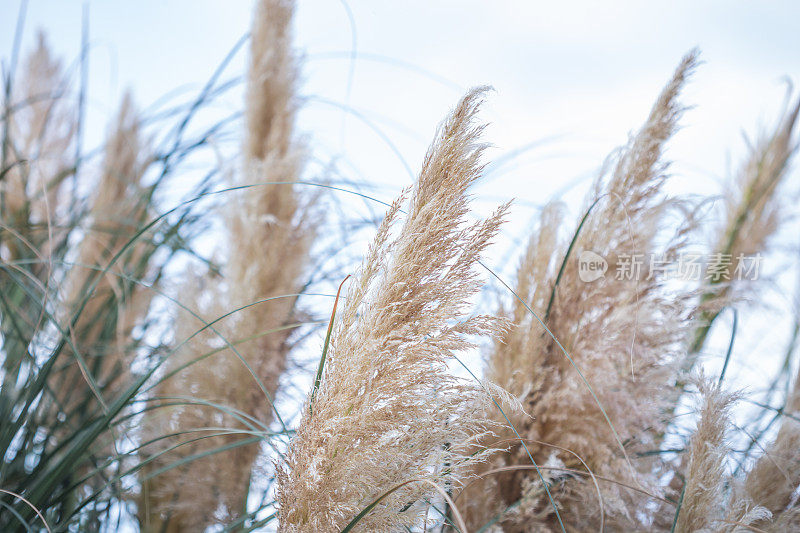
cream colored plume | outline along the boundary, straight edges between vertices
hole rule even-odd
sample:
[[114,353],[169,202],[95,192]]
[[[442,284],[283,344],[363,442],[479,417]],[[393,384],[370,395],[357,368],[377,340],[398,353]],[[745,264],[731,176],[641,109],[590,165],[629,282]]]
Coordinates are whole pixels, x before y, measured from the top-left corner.
[[[301,291],[311,245],[319,218],[312,195],[303,195],[293,183],[299,179],[304,161],[304,147],[295,134],[297,60],[291,46],[291,24],[295,2],[283,0],[258,0],[254,13],[245,106],[245,137],[242,150],[243,171],[233,185],[251,186],[228,195],[224,208],[228,235],[227,262],[223,271],[225,288],[206,288],[205,296],[215,300],[214,305],[201,305],[201,301],[185,302],[209,321],[228,312],[262,301],[238,312],[215,327],[235,345],[239,356],[226,349],[191,365],[159,386],[159,396],[188,396],[215,403],[259,420],[262,432],[274,419],[273,403],[290,348],[291,323],[299,321],[295,294]],[[218,523],[228,524],[245,514],[251,476],[261,447],[253,439],[252,430],[231,414],[219,409],[200,405],[185,405],[174,409],[176,413],[165,414],[161,432],[178,433],[205,427],[228,428],[234,431],[231,435],[206,438],[162,457],[166,465],[186,456],[231,447],[155,477],[147,484],[145,496],[147,511],[141,519],[152,527],[166,522],[169,531],[196,530]],[[169,372],[220,347],[220,340],[207,330],[169,359],[165,367]],[[203,322],[184,313],[178,320],[187,336],[203,327]],[[197,436],[189,433],[179,440],[190,440]],[[194,288],[183,293],[189,295],[198,293]]]
[[[147,192],[141,181],[150,162],[149,149],[142,136],[140,119],[129,95],[125,95],[105,144],[100,176],[90,200],[89,216],[90,224],[80,244],[77,257],[64,282],[67,311],[63,322],[67,325],[71,346],[76,348],[84,360],[84,367],[70,350],[65,370],[55,376],[53,387],[67,416],[80,416],[87,406],[75,404],[75,399],[102,395],[100,390],[91,390],[90,377],[109,390],[127,376],[132,359],[130,335],[134,327],[146,314],[152,293],[129,281],[126,277],[144,278],[142,259],[149,245],[142,241],[135,244],[98,280],[98,275],[129,242],[145,222],[147,199]],[[73,315],[82,307],[80,314],[73,322]],[[76,390],[86,390],[83,395]]]
[[[73,152],[77,127],[77,115],[70,101],[70,87],[60,61],[53,57],[44,34],[40,32],[37,37],[37,44],[24,63],[21,75],[13,87],[7,134],[3,147],[2,162],[4,174],[0,180],[0,219],[28,243],[24,243],[17,237],[4,237],[0,247],[0,256],[5,260],[17,260],[38,255],[37,259],[46,259],[49,253],[50,240],[56,241],[65,234],[62,209],[68,206],[65,200],[69,198],[63,187],[64,181],[74,173]],[[46,264],[32,267],[33,271],[44,278],[48,269]]]
[[409,211],[399,229],[396,224],[403,196],[393,204],[377,233],[356,279],[352,280],[336,320],[320,386],[309,401],[279,477],[277,491],[281,532],[338,532],[372,503],[378,502],[357,524],[357,531],[402,531],[404,526],[420,525],[425,498],[439,498],[435,488],[458,482],[465,458],[457,451],[487,428],[481,412],[487,394],[475,383],[453,378],[446,368],[458,353],[472,346],[466,336],[495,332],[500,325],[489,317],[465,315],[471,297],[481,287],[475,271],[480,254],[497,231],[505,208],[483,221],[467,225],[469,186],[481,176],[483,146],[478,139],[483,128],[474,122],[484,89],[469,91],[441,127],[411,194]]
[[[724,275],[710,279],[700,299],[697,312],[697,324],[689,349],[691,355],[701,352],[712,323],[722,308],[737,296],[736,292],[747,287],[747,280],[737,280],[736,266],[747,266],[747,258],[765,252],[771,238],[786,216],[786,203],[779,193],[781,185],[789,174],[791,159],[797,149],[797,140],[794,135],[800,104],[799,98],[797,103],[782,116],[774,131],[767,135],[763,135],[751,149],[738,174],[735,184],[726,191],[724,208],[725,212],[722,226],[718,230],[712,256],[713,261],[709,268],[719,269]],[[691,357],[685,366],[686,372],[692,368],[696,357]]]
[[[650,448],[663,425],[665,407],[670,404],[671,362],[676,356],[687,325],[680,305],[686,294],[667,294],[661,273],[650,270],[650,256],[662,251],[673,255],[682,243],[680,234],[663,250],[654,244],[668,204],[661,191],[668,165],[661,158],[665,143],[673,134],[683,110],[676,97],[697,62],[695,52],[685,56],[653,107],[647,121],[615,158],[609,179],[598,178],[583,218],[567,243],[559,238],[563,215],[558,205],[547,205],[518,269],[514,301],[508,316],[516,324],[493,349],[488,361],[487,377],[523,402],[525,414],[506,413],[524,440],[525,447],[510,428],[494,446],[506,445],[509,451],[495,454],[485,468],[485,480],[474,483],[459,500],[465,502],[471,528],[478,528],[497,517],[505,531],[560,530],[559,519],[568,529],[587,530],[604,526],[628,531],[642,527],[645,514],[629,512],[631,508],[646,509],[655,481],[652,460],[637,459],[633,452]],[[583,280],[579,262],[598,257],[609,264],[601,279]],[[550,486],[548,496],[530,459],[530,453]],[[591,480],[590,473],[615,481],[599,484]],[[584,476],[571,475],[569,469],[583,471]],[[497,412],[496,421],[504,424],[505,416]],[[558,344],[539,322],[544,321]],[[641,254],[637,267],[633,256]]]
[[[800,370],[783,410],[781,426],[773,442],[766,449],[747,475],[744,485],[746,496],[748,500],[767,509],[773,516],[772,524],[778,528],[800,527],[800,508],[795,495],[800,485]],[[757,527],[763,527],[760,523]]]
[[717,385],[701,379],[698,382],[701,401],[698,424],[689,446],[689,461],[685,476],[685,482],[680,499],[680,506],[674,530],[680,533],[688,533],[700,531],[722,531],[725,526],[718,521],[724,515],[725,491],[724,483],[729,479],[725,469],[725,459],[730,450],[726,441],[726,435],[731,423],[729,411],[735,397],[721,390]]

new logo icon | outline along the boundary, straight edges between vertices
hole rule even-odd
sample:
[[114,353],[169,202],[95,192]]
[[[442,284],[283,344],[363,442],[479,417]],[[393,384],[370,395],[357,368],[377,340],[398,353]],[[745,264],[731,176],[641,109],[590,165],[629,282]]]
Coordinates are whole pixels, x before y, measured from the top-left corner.
[[581,252],[578,258],[578,270],[579,278],[584,282],[592,282],[604,276],[608,268],[608,263],[602,256],[590,250],[586,250]]

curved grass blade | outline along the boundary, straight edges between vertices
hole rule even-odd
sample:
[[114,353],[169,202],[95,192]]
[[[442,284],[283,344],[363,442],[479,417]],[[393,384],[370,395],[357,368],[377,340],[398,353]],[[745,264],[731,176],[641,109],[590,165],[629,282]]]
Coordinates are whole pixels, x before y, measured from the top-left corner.
[[343,285],[350,278],[349,274],[339,285],[333,307],[320,361],[310,396],[309,405],[309,413],[312,414],[312,408],[316,393],[320,385],[326,361],[327,352],[329,347],[337,307]]

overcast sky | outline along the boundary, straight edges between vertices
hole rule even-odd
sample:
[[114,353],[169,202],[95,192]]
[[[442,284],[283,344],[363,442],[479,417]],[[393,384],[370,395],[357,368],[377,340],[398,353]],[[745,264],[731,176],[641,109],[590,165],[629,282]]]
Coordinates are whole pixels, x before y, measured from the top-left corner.
[[[697,46],[703,62],[684,94],[684,102],[691,105],[667,154],[674,162],[672,191],[715,194],[743,153],[742,133],[773,124],[787,94],[788,80],[800,82],[800,3],[739,1],[609,2],[300,0],[295,26],[297,47],[305,53],[302,92],[308,99],[299,121],[321,161],[333,160],[349,175],[381,186],[374,194],[387,201],[413,178],[406,168],[417,169],[438,122],[469,86],[491,84],[494,88],[483,116],[492,123],[486,138],[497,147],[490,152],[492,159],[535,144],[477,187],[481,210],[513,197],[518,199],[507,235],[524,236],[527,221],[553,194],[562,194],[575,208],[604,157],[644,121],[650,106],[684,53]],[[129,87],[144,108],[177,88],[196,92],[249,26],[251,0],[142,0],[125,2],[89,1],[90,46],[87,145],[97,144],[122,92]],[[36,27],[46,30],[53,48],[70,63],[79,56],[83,2],[66,0],[31,0],[27,12],[24,47],[30,47]],[[0,57],[9,57],[20,1],[0,0]],[[777,353],[785,339],[779,335],[758,335],[760,351]],[[241,91],[234,91],[216,104],[222,112],[241,108]],[[772,289],[785,312],[793,289],[790,285]],[[229,78],[243,72],[246,56],[240,52],[225,73]],[[513,265],[496,265],[511,272]]]
[[[683,54],[698,45],[704,62],[685,94],[685,101],[697,107],[685,116],[684,129],[672,144],[670,155],[693,186],[715,188],[714,180],[725,174],[726,157],[739,154],[741,130],[753,131],[760,121],[770,123],[783,100],[787,79],[800,80],[800,4],[793,2],[638,2],[432,1],[300,0],[296,23],[296,43],[306,55],[303,92],[312,97],[302,117],[301,128],[313,136],[317,149],[349,159],[368,179],[392,184],[411,179],[391,150],[352,113],[342,128],[343,111],[332,103],[348,105],[386,132],[414,170],[438,122],[465,89],[478,83],[495,86],[485,115],[493,124],[487,138],[497,146],[495,156],[537,140],[543,143],[518,160],[516,170],[493,182],[492,189],[540,204],[550,192],[597,167],[605,155],[641,123],[654,98]],[[90,119],[105,124],[124,89],[130,88],[144,107],[177,88],[198,89],[237,40],[248,30],[252,1],[142,0],[135,2],[89,1],[90,45]],[[69,62],[78,56],[83,2],[64,0],[31,0],[27,12],[25,44],[31,44],[36,27],[46,29],[54,48]],[[0,0],[0,57],[9,55],[19,0]],[[239,53],[228,72],[240,74],[246,57]],[[242,103],[237,92],[224,103],[234,109]],[[360,57],[351,62],[353,49]]]

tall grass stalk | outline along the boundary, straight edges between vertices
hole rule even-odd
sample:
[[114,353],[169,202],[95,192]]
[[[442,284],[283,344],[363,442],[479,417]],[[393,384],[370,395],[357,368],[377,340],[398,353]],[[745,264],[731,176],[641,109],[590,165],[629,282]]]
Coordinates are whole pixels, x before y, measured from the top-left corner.
[[469,299],[481,286],[474,270],[480,254],[497,231],[506,208],[502,207],[488,219],[467,225],[468,187],[481,176],[483,144],[478,139],[484,127],[474,124],[484,89],[469,91],[442,125],[424,160],[422,171],[412,190],[409,211],[399,229],[396,222],[404,195],[395,201],[382,222],[357,275],[348,288],[341,311],[337,313],[321,383],[304,414],[279,473],[277,495],[281,531],[339,531],[358,516],[358,531],[387,531],[422,525],[427,500],[437,496],[430,483],[443,487],[447,483],[458,483],[467,457],[459,451],[489,427],[480,414],[487,397],[479,385],[454,378],[446,369],[454,354],[472,346],[467,336],[499,332],[501,324],[486,316],[464,316]]
[[[166,362],[165,372],[185,366],[177,375],[165,378],[155,391],[157,397],[171,398],[192,393],[258,420],[266,428],[274,418],[279,379],[286,366],[294,329],[281,327],[303,319],[295,304],[305,280],[309,249],[317,227],[319,211],[314,207],[315,196],[302,196],[292,182],[299,179],[305,155],[304,148],[295,135],[297,61],[292,50],[290,26],[295,3],[282,0],[257,1],[250,40],[250,62],[247,76],[244,140],[241,153],[241,170],[235,173],[234,186],[273,182],[233,192],[225,202],[227,261],[222,270],[223,280],[199,276],[190,278],[184,293],[196,295],[195,307],[209,319],[261,299],[262,304],[242,309],[219,325],[225,338],[237,341],[235,354],[230,350],[195,362],[199,355],[212,349],[218,340],[210,331],[196,338]],[[156,411],[152,434],[185,432],[211,426],[229,428],[231,434],[198,440],[162,457],[153,467],[202,453],[217,451],[151,478],[145,485],[139,518],[148,529],[173,531],[198,530],[217,523],[231,523],[246,514],[250,481],[260,449],[259,444],[235,445],[251,438],[250,430],[234,417],[208,405],[187,403]],[[189,337],[202,323],[184,313],[179,319],[180,339]]]
[[[697,59],[693,52],[685,57],[654,105],[646,123],[612,161],[612,171],[597,178],[584,215],[568,243],[560,240],[563,215],[558,204],[547,205],[518,268],[515,303],[505,314],[516,325],[495,345],[488,360],[487,377],[522,400],[526,413],[513,418],[538,465],[581,469],[657,493],[652,458],[631,460],[630,455],[651,446],[670,396],[665,389],[671,377],[670,361],[678,357],[677,348],[687,322],[679,304],[687,295],[665,293],[659,273],[648,275],[649,264],[639,265],[640,273],[627,277],[618,270],[636,254],[656,254],[655,239],[669,205],[661,192],[668,168],[660,156],[684,109],[677,98]],[[472,507],[468,515],[474,529],[497,515],[506,531],[528,531],[530,527],[557,528],[555,515],[538,478],[528,469],[513,469],[528,463],[527,453],[510,433],[499,437],[510,449],[495,454],[486,469],[508,468],[508,473],[489,477],[483,485],[476,483],[464,498]],[[620,529],[643,527],[630,508],[646,508],[647,496],[613,485],[593,486],[551,469],[544,482],[549,484],[567,528],[595,528],[599,522]],[[581,280],[578,262],[587,251],[608,259],[609,267],[603,279]],[[528,309],[538,314],[573,361],[569,361]],[[666,254],[675,255],[684,240],[681,231],[668,244]]]

